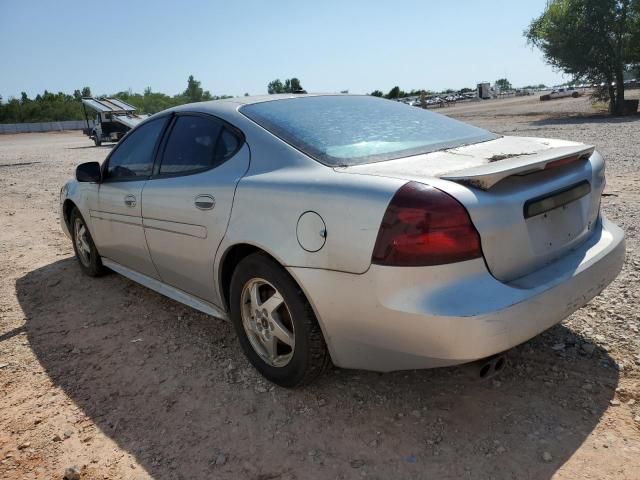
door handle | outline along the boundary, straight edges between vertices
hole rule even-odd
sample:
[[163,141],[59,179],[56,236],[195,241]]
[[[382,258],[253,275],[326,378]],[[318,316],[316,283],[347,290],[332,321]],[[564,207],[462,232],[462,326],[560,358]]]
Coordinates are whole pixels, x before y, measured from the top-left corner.
[[135,196],[130,194],[130,195],[125,196],[124,201],[125,204],[129,207],[135,207],[136,205],[136,198]]
[[209,210],[215,208],[215,200],[213,196],[205,194],[197,195],[194,202],[195,207],[201,210]]

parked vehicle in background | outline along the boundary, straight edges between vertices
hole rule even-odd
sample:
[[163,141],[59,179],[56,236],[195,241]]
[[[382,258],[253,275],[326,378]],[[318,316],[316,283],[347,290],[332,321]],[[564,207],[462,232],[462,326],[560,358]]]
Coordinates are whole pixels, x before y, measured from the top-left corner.
[[456,365],[506,351],[556,324],[593,298],[617,276],[625,259],[624,233],[600,213],[601,195],[605,185],[604,160],[590,145],[560,140],[504,137],[426,110],[370,96],[338,95],[269,95],[183,105],[158,114],[137,125],[108,155],[105,161],[82,164],[60,192],[60,226],[71,238],[81,270],[96,277],[108,268],[180,302],[219,318],[231,318],[244,353],[259,372],[278,385],[293,386],[313,380],[331,360],[339,367],[385,371]]
[[477,84],[477,97],[484,100],[491,99],[492,95],[491,86],[489,82],[482,82]]
[[540,96],[540,101],[546,101],[554,99],[571,97],[576,98],[582,94],[579,91],[573,88],[561,88],[552,90],[549,94],[547,94]]
[[[100,146],[104,142],[118,142],[129,130],[137,125],[149,115],[136,114],[136,108],[116,98],[104,98],[82,97],[83,109],[85,115],[86,127],[83,131],[83,133],[93,139],[96,146]],[[87,111],[87,107],[95,111],[97,111],[93,121],[93,126],[90,125]]]

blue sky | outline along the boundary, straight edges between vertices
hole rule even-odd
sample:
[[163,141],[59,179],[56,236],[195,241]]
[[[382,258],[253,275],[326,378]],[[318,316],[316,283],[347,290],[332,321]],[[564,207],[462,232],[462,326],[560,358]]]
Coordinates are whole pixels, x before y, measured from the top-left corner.
[[398,84],[402,89],[421,88],[436,90],[462,87],[507,76],[515,86],[533,83],[561,84],[564,77],[543,62],[540,52],[529,47],[521,34],[533,17],[541,13],[547,0],[493,1],[394,0],[389,2],[356,0],[288,1],[270,2],[254,0],[213,1],[169,0],[142,1],[0,0],[0,93],[5,99],[25,91],[31,96],[44,90],[70,92],[88,84],[95,95],[129,89],[140,92],[146,87],[173,95],[185,89],[187,76],[192,73],[213,94],[265,93],[269,80],[297,76],[307,90],[332,92],[347,89],[354,93],[366,93],[376,89],[386,91]]

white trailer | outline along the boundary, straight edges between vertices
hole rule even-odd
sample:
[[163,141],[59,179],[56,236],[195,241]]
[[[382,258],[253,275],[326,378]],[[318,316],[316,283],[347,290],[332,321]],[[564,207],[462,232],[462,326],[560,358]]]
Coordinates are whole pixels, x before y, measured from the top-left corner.
[[489,82],[482,82],[477,84],[477,92],[478,98],[483,99],[491,99],[492,97],[491,91],[491,87]]
[[[94,140],[95,145],[99,146],[104,142],[117,142],[132,128],[149,116],[135,114],[136,108],[116,98],[102,98],[84,97],[82,100],[87,127],[82,131],[87,135]],[[96,112],[93,126],[90,125],[86,107],[88,107]]]

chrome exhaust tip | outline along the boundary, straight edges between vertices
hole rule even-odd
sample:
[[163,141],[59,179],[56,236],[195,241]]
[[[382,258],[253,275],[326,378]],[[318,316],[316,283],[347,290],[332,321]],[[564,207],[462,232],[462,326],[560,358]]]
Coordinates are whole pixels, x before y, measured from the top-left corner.
[[507,358],[504,354],[499,354],[479,361],[477,362],[478,370],[478,375],[481,380],[489,379],[497,375],[502,371],[503,371],[507,364]]

